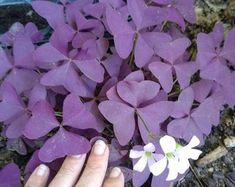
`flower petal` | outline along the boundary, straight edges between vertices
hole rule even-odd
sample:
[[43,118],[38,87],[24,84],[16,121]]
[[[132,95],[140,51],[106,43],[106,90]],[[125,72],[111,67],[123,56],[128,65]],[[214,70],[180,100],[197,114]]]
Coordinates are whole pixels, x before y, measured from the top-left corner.
[[148,158],[144,155],[143,155],[136,164],[135,164],[133,169],[136,171],[142,172],[145,168],[147,164]]
[[155,176],[157,176],[161,174],[165,169],[167,165],[167,159],[166,157],[162,157],[164,158],[160,160],[152,165],[150,168],[151,173]]
[[155,147],[154,144],[150,143],[144,146],[144,151],[149,152],[154,152],[155,151]]
[[169,162],[168,164],[169,172],[167,177],[166,180],[167,181],[173,180],[177,178],[178,172],[178,166],[179,166],[178,162],[176,158],[172,158],[174,159],[169,159],[168,162]]
[[149,169],[150,169],[152,165],[156,162],[153,156],[152,156],[148,158],[148,165]]
[[142,151],[130,150],[130,152],[129,157],[133,159],[139,158],[144,155],[144,151]]
[[181,158],[179,158],[178,167],[178,172],[181,174],[185,173],[186,171],[190,166],[190,164],[187,158],[183,157]]
[[180,150],[179,154],[182,155],[183,155],[189,159],[189,158],[195,160],[197,160],[202,152],[202,151],[195,149],[183,149],[186,147],[182,148],[182,150]]
[[176,147],[176,142],[174,138],[170,136],[166,135],[160,139],[160,143],[161,147],[165,154],[166,153],[170,153],[174,151],[175,151]]
[[200,144],[200,140],[195,136],[194,135],[187,146],[188,147],[192,148],[198,146]]

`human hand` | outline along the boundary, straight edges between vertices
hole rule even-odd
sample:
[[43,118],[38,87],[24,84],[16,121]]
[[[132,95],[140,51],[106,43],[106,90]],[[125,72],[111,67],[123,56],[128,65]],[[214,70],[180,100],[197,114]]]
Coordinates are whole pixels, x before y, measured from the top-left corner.
[[[109,155],[109,151],[108,146],[101,140],[97,140],[92,149],[85,167],[83,171],[83,166],[85,162],[86,154],[75,156],[67,156],[61,167],[55,177],[47,187],[73,187],[71,186],[80,187],[124,187],[124,176],[119,168],[113,168],[109,176],[105,178],[108,162]],[[39,165],[34,171],[26,183],[25,187],[46,187],[48,178],[50,170],[46,165]]]

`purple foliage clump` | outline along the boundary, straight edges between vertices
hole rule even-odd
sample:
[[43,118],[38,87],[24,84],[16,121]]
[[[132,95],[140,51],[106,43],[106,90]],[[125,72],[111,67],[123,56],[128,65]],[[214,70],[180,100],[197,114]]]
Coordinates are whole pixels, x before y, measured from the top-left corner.
[[[33,9],[42,17],[46,19],[51,29],[49,38],[40,31],[32,22],[25,25],[14,23],[6,33],[0,35],[0,77],[1,81],[0,90],[0,120],[2,124],[2,135],[8,138],[7,147],[21,154],[34,153],[26,168],[25,172],[28,176],[39,163],[48,163],[55,174],[64,156],[88,153],[91,147],[91,140],[99,136],[107,139],[110,149],[110,167],[120,166],[124,172],[127,180],[132,180],[135,187],[141,186],[150,177],[150,172],[147,168],[142,172],[132,171],[128,167],[131,162],[127,153],[134,147],[139,148],[145,144],[152,143],[156,146],[156,153],[162,153],[159,143],[159,138],[167,134],[187,142],[194,136],[199,137],[202,146],[206,135],[211,132],[212,126],[219,125],[220,113],[226,105],[231,107],[235,106],[235,27],[225,34],[223,23],[217,23],[211,33],[198,33],[196,40],[197,48],[191,45],[194,38],[187,38],[185,31],[187,24],[192,24],[196,22],[196,17],[193,0],[102,0],[96,1],[90,0],[76,1],[62,0],[57,3],[51,1],[37,0],[32,3]],[[14,164],[9,164],[0,173],[0,185],[4,177],[4,184],[19,186],[19,172]],[[168,171],[164,171],[161,175],[152,177],[152,186],[169,186],[169,182],[165,180]]]

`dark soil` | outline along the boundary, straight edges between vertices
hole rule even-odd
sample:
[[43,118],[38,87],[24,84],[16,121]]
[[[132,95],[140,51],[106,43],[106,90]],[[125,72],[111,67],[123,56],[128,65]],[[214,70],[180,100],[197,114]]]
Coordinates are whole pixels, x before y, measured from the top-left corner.
[[[203,168],[199,167],[194,163],[192,163],[193,172],[189,171],[185,178],[178,182],[175,186],[184,187],[195,187],[199,186],[220,187],[235,187],[235,148],[230,148],[225,156],[209,164]],[[209,32],[213,27],[214,23],[220,20],[223,21],[228,29],[234,26],[235,22],[235,0],[197,0],[197,7],[198,21],[196,25],[188,27],[190,28],[189,34],[194,37],[196,33],[203,31]],[[13,23],[18,21],[24,24],[28,22],[33,22],[41,29],[46,28],[47,24],[45,20],[40,17],[32,10],[30,5],[19,5],[15,6],[0,6],[0,33],[6,32]],[[221,123],[217,127],[213,128],[212,133],[206,138],[206,142],[202,149],[203,153],[202,157],[217,147],[222,144],[224,138],[235,135],[235,110],[227,109],[221,114]],[[0,168],[12,161],[18,164],[23,169],[30,155],[21,155],[13,151],[9,151],[6,146],[6,140],[0,136]]]
[[21,4],[23,5],[7,6],[0,6],[0,33],[3,33],[7,31],[12,24],[16,22],[20,22],[23,24],[25,24],[29,22],[32,22],[37,25],[39,29],[42,29],[48,26],[45,20],[38,15],[32,10],[31,5],[25,4]]

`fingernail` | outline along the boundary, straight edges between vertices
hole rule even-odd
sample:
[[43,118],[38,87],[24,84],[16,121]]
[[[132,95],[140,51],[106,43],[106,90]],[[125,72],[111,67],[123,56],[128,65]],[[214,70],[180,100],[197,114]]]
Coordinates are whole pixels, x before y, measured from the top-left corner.
[[71,157],[76,158],[81,158],[82,155],[81,154],[79,155],[71,155]]
[[105,142],[101,140],[97,140],[94,145],[94,149],[93,150],[94,154],[99,155],[103,155],[105,151],[106,147],[106,146]]
[[114,168],[113,168],[109,176],[112,178],[116,178],[120,175],[121,171],[121,169],[117,167],[116,167]]
[[43,164],[39,165],[39,166],[37,170],[37,174],[38,176],[42,176],[45,175],[48,170],[48,167],[46,165]]

